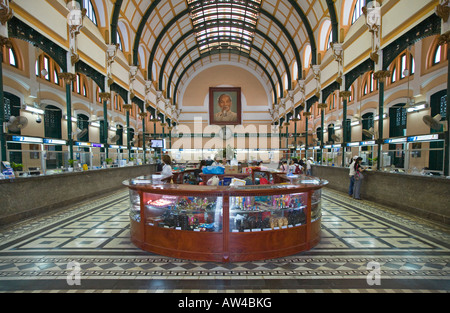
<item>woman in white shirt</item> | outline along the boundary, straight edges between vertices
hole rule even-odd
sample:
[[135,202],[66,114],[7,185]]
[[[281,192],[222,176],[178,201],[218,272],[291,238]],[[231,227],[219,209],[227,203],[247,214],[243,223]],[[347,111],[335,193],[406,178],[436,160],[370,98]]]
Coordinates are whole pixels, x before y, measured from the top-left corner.
[[352,197],[353,195],[354,184],[355,180],[354,178],[355,172],[354,163],[358,157],[359,156],[354,156],[351,160],[350,164],[349,165],[349,175],[350,181],[348,194]]
[[162,160],[164,164],[161,174],[163,177],[167,177],[172,175],[171,159],[169,155],[163,155]]

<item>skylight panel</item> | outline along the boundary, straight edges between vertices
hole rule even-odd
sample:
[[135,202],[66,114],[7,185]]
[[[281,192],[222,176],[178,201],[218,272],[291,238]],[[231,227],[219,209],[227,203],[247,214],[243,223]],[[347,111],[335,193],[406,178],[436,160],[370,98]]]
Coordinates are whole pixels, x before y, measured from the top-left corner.
[[216,49],[235,49],[249,54],[261,6],[261,0],[203,0],[187,0],[188,4],[190,16],[195,33],[200,52],[203,53]]

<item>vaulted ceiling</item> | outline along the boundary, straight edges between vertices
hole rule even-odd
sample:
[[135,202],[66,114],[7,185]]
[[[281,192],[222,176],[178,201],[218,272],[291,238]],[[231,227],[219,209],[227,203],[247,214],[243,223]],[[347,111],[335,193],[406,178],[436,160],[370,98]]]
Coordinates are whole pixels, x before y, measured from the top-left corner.
[[[159,90],[165,91],[167,98],[171,98],[176,102],[177,94],[189,78],[208,64],[220,61],[242,65],[261,76],[266,83],[266,89],[274,91],[274,99],[281,97],[284,90],[291,89],[293,80],[302,79],[302,71],[304,67],[302,55],[307,47],[311,52],[311,64],[316,64],[318,37],[321,27],[326,20],[331,25],[333,40],[337,35],[337,22],[334,0],[169,0],[116,0],[112,20],[112,34],[116,31],[118,24],[123,23],[128,26],[134,65],[144,66],[147,71],[147,79],[156,82]],[[117,39],[112,35],[113,43]]]

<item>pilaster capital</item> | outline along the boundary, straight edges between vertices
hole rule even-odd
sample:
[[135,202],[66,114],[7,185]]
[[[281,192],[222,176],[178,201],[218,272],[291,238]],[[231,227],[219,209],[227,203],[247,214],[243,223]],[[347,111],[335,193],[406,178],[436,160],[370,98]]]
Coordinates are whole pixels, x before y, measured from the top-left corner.
[[450,31],[449,31],[445,33],[440,35],[438,39],[438,45],[442,45],[446,44],[450,42]]
[[339,93],[339,97],[343,98],[345,100],[349,98],[350,96],[351,98],[351,93],[352,95],[351,91],[340,91]]
[[0,47],[6,46],[6,48],[11,48],[12,46],[11,40],[10,39],[6,37],[0,36]]
[[384,78],[390,77],[391,73],[390,71],[382,70],[378,71],[374,73],[374,78],[377,80],[386,79]]
[[102,101],[106,101],[110,100],[111,96],[111,93],[107,92],[101,92],[103,93],[99,93],[99,96]]
[[76,80],[76,74],[68,72],[64,72],[62,73],[58,73],[58,78],[64,80],[65,85],[66,84],[69,84],[74,81]]
[[131,110],[132,108],[132,104],[124,104],[123,107],[125,110]]

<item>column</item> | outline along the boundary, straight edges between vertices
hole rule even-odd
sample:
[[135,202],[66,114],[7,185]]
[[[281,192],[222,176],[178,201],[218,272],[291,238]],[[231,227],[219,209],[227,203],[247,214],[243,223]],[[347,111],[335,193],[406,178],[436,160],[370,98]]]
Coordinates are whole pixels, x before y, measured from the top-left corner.
[[321,137],[319,138],[320,140],[320,164],[323,164],[323,155],[324,137],[324,125],[325,109],[327,108],[327,104],[325,103],[320,103],[319,102],[318,107],[321,111]]
[[342,167],[346,167],[345,161],[346,153],[346,143],[347,143],[346,139],[349,131],[352,131],[348,129],[347,128],[347,105],[348,99],[351,95],[351,91],[341,91],[339,95],[343,102],[343,116],[342,127],[343,131],[342,150]]
[[101,144],[102,142],[105,146],[105,158],[109,158],[108,138],[108,128],[107,107],[108,101],[110,101],[111,97],[111,93],[107,92],[103,92],[99,94],[100,99],[102,100],[103,106],[103,138],[100,138]]
[[[450,174],[450,130],[448,126],[446,131],[444,129],[444,176],[449,176]],[[446,32],[439,36],[439,45],[448,44],[447,53],[450,53],[450,31],[445,31],[450,28],[450,21],[448,20],[442,23],[442,29]],[[450,122],[450,112],[448,104],[450,100],[450,62],[448,62],[447,85],[447,101],[446,114],[445,118],[448,125]],[[446,7],[444,4],[441,4],[437,7]],[[447,3],[447,9],[448,5]]]
[[312,113],[307,111],[308,109],[306,104],[306,111],[302,113],[305,118],[305,135],[306,133],[305,140],[305,150],[307,153],[308,147],[308,120]]
[[383,117],[384,113],[384,87],[385,79],[391,75],[390,71],[381,70],[374,73],[374,79],[378,80],[379,104],[378,132],[377,153],[378,158],[377,161],[377,169],[381,169],[381,158],[382,160],[381,150],[383,143],[383,125],[384,121]]
[[1,156],[0,161],[7,161],[7,148],[5,135],[3,126],[5,121],[4,93],[3,86],[3,74],[2,69],[3,55],[2,51],[3,45],[10,49],[11,43],[9,39],[0,35],[0,146]]
[[72,82],[76,80],[76,75],[72,73],[59,73],[58,76],[61,80],[62,79],[66,87],[66,102],[67,126],[68,148],[68,158],[69,160],[73,160],[73,143],[72,120],[72,109],[71,104]]
[[2,49],[5,45],[7,49],[11,47],[11,43],[8,37],[8,22],[13,16],[13,11],[9,7],[9,0],[4,0],[6,1],[2,1],[1,19],[0,28],[0,152],[0,161],[7,161],[7,148],[5,135],[3,126],[5,122],[5,115],[3,82],[2,62],[3,61]]
[[146,164],[146,148],[145,141],[146,143],[145,125],[145,120],[147,116],[147,112],[140,112],[139,115],[141,117],[142,121],[143,139],[143,164]]
[[123,107],[126,111],[126,123],[127,137],[126,135],[127,141],[128,159],[132,158],[131,157],[131,149],[130,126],[130,112],[132,108],[132,104],[124,104]]

